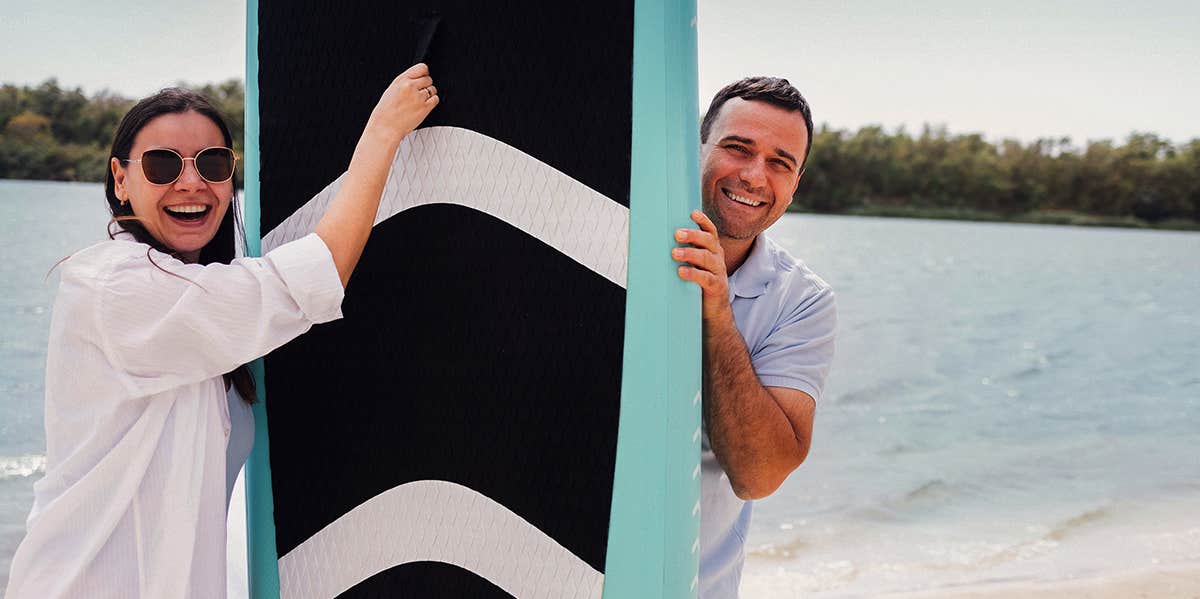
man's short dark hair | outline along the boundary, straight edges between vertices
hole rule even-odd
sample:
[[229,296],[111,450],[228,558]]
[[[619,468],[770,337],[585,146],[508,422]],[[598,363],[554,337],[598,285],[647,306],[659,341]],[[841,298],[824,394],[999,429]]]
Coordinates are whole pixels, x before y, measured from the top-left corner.
[[700,136],[701,143],[706,143],[712,126],[724,103],[733,98],[739,98],[749,101],[763,101],[786,110],[799,112],[804,120],[807,132],[807,140],[804,158],[805,163],[811,149],[813,133],[813,122],[809,105],[800,92],[785,79],[773,77],[756,76],[745,78],[725,86],[715,95],[701,123]]

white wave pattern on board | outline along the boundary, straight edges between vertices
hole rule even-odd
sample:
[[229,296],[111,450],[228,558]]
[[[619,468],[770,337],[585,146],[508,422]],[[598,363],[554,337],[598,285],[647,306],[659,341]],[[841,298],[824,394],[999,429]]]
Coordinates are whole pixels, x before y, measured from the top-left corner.
[[604,575],[522,517],[490,498],[467,487],[447,481],[423,480],[402,484],[373,497],[347,512],[279,559],[280,594],[283,599],[323,599],[336,596],[364,580],[394,566],[413,562],[434,561],[455,565],[479,575],[519,599],[598,599],[602,596]]
[[4,456],[0,456],[0,480],[4,480],[14,478],[24,478],[43,473],[45,472],[46,458],[42,455],[26,455],[12,457]]
[[[429,127],[412,132],[399,146],[384,189],[375,225],[407,209],[430,204],[455,204],[487,213],[529,234],[624,289],[626,285],[629,219],[629,209],[578,181],[514,147],[474,131],[453,127]],[[263,252],[312,232],[339,188],[344,174],[263,237]]]

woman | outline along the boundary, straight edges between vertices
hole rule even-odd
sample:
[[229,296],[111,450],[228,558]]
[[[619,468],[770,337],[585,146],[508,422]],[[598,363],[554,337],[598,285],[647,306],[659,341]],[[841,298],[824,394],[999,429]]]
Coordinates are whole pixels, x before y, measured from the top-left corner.
[[244,365],[306,331],[313,324],[339,318],[343,290],[368,238],[392,158],[399,144],[439,102],[426,66],[417,64],[397,77],[378,100],[355,150],[344,183],[313,234],[280,247],[260,259],[233,259],[233,159],[229,131],[209,104],[195,94],[169,89],[139,103],[125,116],[115,135],[106,192],[121,234],[75,254],[61,264],[61,281],[52,319],[47,364],[46,407],[47,464],[45,477],[37,483],[26,535],[13,559],[7,599],[66,597],[221,598],[225,592],[226,449],[230,428],[226,391],[231,383],[250,400],[253,396]]

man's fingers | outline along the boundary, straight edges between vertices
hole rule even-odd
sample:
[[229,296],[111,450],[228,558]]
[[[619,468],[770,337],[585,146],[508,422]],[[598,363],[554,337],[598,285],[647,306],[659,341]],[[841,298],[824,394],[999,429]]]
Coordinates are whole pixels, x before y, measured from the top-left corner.
[[677,274],[681,279],[695,283],[707,292],[711,292],[715,290],[718,279],[714,274],[691,266],[680,266],[677,270]]
[[716,235],[700,230],[690,229],[680,229],[676,231],[676,241],[690,244],[694,246],[706,249],[714,253],[720,253],[722,250],[718,239]]
[[414,78],[413,81],[414,87],[419,90],[423,89],[432,85],[433,81],[430,76],[426,75],[426,76]]
[[678,261],[685,262],[693,266],[715,274],[717,273],[722,265],[720,260],[711,252],[706,250],[695,248],[682,248],[675,248],[672,252],[673,257]]
[[702,212],[697,210],[691,214],[691,218],[702,229],[678,229],[675,234],[676,242],[688,244],[692,247],[677,247],[672,250],[672,257],[676,260],[687,264],[678,268],[677,273],[681,279],[696,283],[707,293],[720,293],[725,287],[725,277],[723,252],[715,226]]
[[715,226],[709,218],[700,210],[694,210],[691,215],[692,220],[698,224],[702,230],[714,236],[718,236],[718,232]]

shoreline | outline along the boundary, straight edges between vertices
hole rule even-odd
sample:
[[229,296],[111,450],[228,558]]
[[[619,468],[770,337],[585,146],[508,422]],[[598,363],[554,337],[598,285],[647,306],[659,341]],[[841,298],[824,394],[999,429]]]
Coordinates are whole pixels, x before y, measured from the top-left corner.
[[[1194,511],[1197,494],[1189,493],[1151,500],[1141,499],[1123,504],[1127,509],[1111,506],[1069,519],[1071,526],[1050,526],[1024,538],[1005,542],[982,533],[942,541],[943,551],[929,551],[930,536],[909,537],[902,531],[860,534],[840,526],[841,533],[853,536],[840,544],[799,547],[797,556],[747,558],[741,588],[744,598],[802,596],[820,598],[878,597],[884,599],[1004,599],[1008,598],[1083,599],[1167,598],[1200,599],[1200,523]],[[907,537],[918,551],[910,552],[894,540]],[[954,546],[975,552],[953,552]]]
[[884,599],[999,599],[1011,597],[1055,599],[1129,599],[1141,597],[1159,599],[1200,599],[1200,562],[1186,563],[1114,572],[1101,572],[1056,580],[1002,581],[972,583],[915,591],[881,593],[877,596]]
[[855,597],[875,597],[881,599],[1070,599],[1200,599],[1200,561],[1187,561],[1125,570],[1084,572],[1064,578],[983,580],[904,590],[891,590],[838,586],[821,590],[772,581],[770,574],[755,576],[752,571],[743,577],[740,592],[742,597],[755,598],[791,596],[797,593],[805,597],[840,599]]

